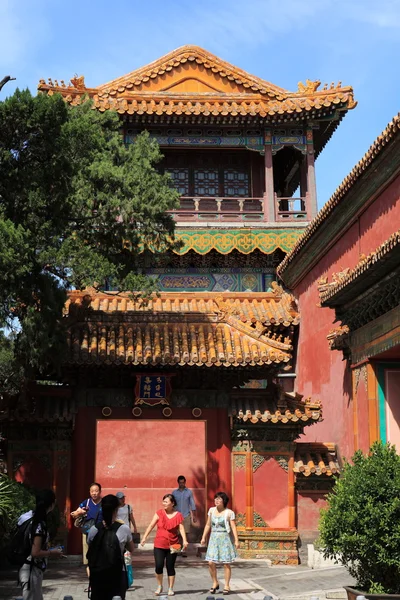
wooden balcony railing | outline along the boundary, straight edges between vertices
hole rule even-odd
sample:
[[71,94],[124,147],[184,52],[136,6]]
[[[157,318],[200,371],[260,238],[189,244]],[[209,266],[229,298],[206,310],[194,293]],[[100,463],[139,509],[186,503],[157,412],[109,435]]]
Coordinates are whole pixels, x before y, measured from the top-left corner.
[[215,221],[224,222],[269,221],[303,221],[307,220],[306,202],[305,198],[297,197],[278,197],[275,193],[275,215],[271,217],[264,215],[264,198],[258,198],[210,197],[194,197],[182,196],[180,199],[180,208],[170,211],[176,221],[182,222],[187,221]]
[[275,193],[276,220],[280,221],[284,220],[287,221],[292,221],[307,220],[306,199],[302,197],[278,197]]
[[263,202],[263,198],[244,198],[222,197],[181,197],[180,202],[180,208],[169,212],[173,215],[176,221],[254,221],[261,221],[264,219]]

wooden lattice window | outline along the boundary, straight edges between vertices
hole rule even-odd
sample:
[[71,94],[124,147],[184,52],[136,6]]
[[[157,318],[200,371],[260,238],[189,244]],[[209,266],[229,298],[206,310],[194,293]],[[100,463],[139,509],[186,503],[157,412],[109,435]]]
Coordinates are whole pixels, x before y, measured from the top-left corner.
[[194,195],[203,197],[210,196],[218,196],[218,169],[194,169]]
[[165,170],[170,174],[172,180],[171,185],[177,190],[181,196],[189,196],[189,168],[169,168]]
[[245,197],[249,196],[249,177],[247,172],[241,171],[233,168],[224,169],[224,196],[229,197]]

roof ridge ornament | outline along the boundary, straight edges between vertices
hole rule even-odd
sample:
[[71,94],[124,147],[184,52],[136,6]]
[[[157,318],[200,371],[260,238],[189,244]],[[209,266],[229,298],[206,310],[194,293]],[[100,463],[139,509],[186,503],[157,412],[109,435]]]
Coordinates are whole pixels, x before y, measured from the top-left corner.
[[226,316],[232,315],[240,315],[241,313],[240,309],[225,299],[223,295],[219,295],[215,297],[215,301],[217,305],[218,320],[224,320]]
[[85,83],[84,79],[85,79],[83,75],[79,76],[76,73],[73,78],[72,77],[70,81],[72,85],[72,86],[78,90],[82,90],[86,89]]
[[272,293],[277,297],[282,297],[284,293],[284,291],[283,287],[279,285],[276,281],[272,281],[271,283]]
[[301,81],[299,82],[298,83],[298,92],[302,94],[312,94],[316,92],[321,84],[321,80],[317,80],[313,81],[309,79],[306,79],[306,83],[304,85]]

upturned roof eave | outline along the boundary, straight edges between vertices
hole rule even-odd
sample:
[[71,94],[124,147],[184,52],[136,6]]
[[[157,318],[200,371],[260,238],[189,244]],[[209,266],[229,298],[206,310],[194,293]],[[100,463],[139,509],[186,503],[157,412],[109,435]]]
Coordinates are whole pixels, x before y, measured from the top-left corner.
[[381,281],[388,277],[399,277],[400,265],[400,229],[391,236],[373,252],[369,255],[362,258],[357,265],[346,274],[341,280],[327,284],[320,289],[321,306],[333,308],[344,305],[370,290]]
[[375,141],[366,153],[336,190],[329,200],[314,218],[278,267],[277,272],[279,276],[291,290],[295,288],[298,284],[343,234],[355,221],[358,217],[400,173],[400,112]]

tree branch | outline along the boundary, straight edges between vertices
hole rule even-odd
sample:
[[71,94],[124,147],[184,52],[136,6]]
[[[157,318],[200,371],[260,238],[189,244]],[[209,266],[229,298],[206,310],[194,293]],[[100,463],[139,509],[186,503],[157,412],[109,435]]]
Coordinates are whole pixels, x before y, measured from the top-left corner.
[[1,91],[5,84],[8,82],[12,80],[16,80],[16,78],[10,76],[10,75],[6,75],[0,82],[0,91]]

